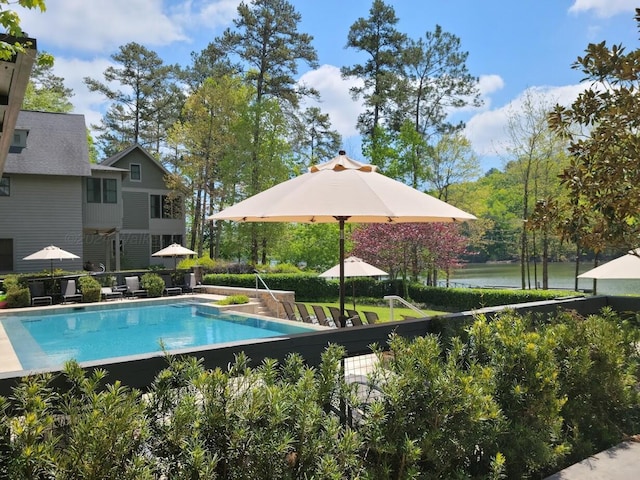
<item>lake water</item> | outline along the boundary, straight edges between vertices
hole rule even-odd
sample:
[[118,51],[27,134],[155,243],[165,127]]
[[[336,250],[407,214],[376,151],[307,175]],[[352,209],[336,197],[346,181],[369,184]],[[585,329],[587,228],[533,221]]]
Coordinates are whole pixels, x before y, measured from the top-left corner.
[[[516,263],[501,264],[468,264],[463,267],[453,271],[450,280],[450,286],[479,287],[496,287],[521,288],[521,282],[520,265]],[[566,289],[573,290],[575,281],[575,263],[549,263],[549,289]],[[635,294],[640,294],[640,280],[597,280],[597,293],[614,295]],[[582,290],[593,290],[593,279],[579,279],[578,288]],[[542,267],[539,263],[537,267],[537,277],[539,286],[542,286]],[[536,287],[533,264],[530,269],[531,289]],[[593,268],[593,264],[580,264],[580,274]]]

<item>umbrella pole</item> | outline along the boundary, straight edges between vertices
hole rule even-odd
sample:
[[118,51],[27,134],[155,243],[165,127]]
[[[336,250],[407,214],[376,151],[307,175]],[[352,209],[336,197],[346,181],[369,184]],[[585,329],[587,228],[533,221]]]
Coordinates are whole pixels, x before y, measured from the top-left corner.
[[344,240],[345,242],[344,233],[344,226],[345,222],[349,217],[342,217],[335,217],[339,222],[340,235],[339,240],[339,253],[340,259],[339,266],[340,264],[339,273],[339,289],[340,311],[340,322],[342,327],[346,327],[345,304],[345,296],[344,273]]

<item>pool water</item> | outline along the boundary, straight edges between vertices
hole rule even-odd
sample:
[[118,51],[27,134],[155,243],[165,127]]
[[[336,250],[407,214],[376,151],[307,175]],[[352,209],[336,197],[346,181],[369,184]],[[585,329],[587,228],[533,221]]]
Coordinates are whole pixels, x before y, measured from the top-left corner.
[[1,322],[24,369],[36,369],[62,366],[66,360],[74,359],[80,362],[103,360],[109,358],[144,354],[162,351],[162,344],[167,351],[300,333],[312,331],[310,327],[222,312],[214,306],[194,303],[177,303],[167,305],[115,307],[107,309],[94,310],[81,307],[54,314],[22,315],[2,317]]

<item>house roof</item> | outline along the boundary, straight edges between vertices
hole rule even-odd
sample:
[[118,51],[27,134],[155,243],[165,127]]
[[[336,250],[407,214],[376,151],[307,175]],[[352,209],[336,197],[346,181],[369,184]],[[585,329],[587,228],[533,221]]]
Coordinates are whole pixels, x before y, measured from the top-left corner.
[[100,163],[96,164],[90,164],[90,167],[92,171],[103,171],[116,172],[127,173],[130,171],[129,170],[121,168],[104,165]]
[[18,38],[4,34],[0,34],[0,41],[11,44],[20,43],[25,49],[24,53],[16,53],[10,60],[0,60],[0,101],[0,137],[0,176],[3,173],[8,152],[12,141],[14,128],[18,117],[33,64],[36,56],[37,48],[35,39],[26,37]]
[[159,162],[141,146],[138,144],[134,144],[126,149],[114,155],[103,160],[100,164],[106,166],[111,166],[113,165],[136,149],[140,151],[154,163],[162,170],[165,175],[171,173]]
[[8,153],[4,173],[23,174],[79,176],[91,176],[91,171],[88,152],[87,135],[84,115],[30,111],[20,111],[16,123],[15,130],[27,130],[28,134],[25,147],[18,153]]

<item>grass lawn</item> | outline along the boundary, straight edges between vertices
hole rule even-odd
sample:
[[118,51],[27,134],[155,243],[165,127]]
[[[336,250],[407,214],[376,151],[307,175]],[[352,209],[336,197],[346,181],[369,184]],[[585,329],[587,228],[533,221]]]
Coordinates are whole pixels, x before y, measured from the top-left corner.
[[[389,306],[377,306],[361,304],[356,303],[356,310],[360,313],[363,311],[371,311],[377,313],[381,322],[385,322],[390,321],[390,310]],[[418,317],[418,313],[406,307],[394,306],[394,321],[401,320],[403,315]],[[311,305],[320,305],[324,307],[330,306],[339,307],[339,303],[304,302],[308,307],[310,312],[312,312]],[[432,316],[448,313],[440,311],[421,309],[427,316]],[[345,303],[345,307],[350,309],[354,306],[352,302]],[[360,317],[364,319],[364,314]]]

